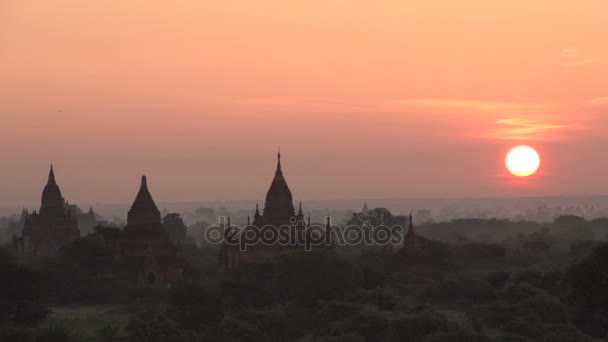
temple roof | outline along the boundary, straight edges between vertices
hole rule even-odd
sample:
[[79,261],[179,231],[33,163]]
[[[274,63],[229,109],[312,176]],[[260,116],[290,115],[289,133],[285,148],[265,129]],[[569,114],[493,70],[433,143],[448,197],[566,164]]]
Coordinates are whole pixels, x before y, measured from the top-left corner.
[[263,214],[267,222],[271,224],[286,221],[285,224],[289,224],[289,219],[294,216],[295,212],[294,208],[292,195],[284,177],[281,166],[281,155],[279,151],[277,158],[277,167],[274,178],[268,191],[266,196],[264,212]]
[[160,218],[160,213],[148,189],[146,176],[143,174],[141,181],[140,189],[128,213],[128,217],[127,219],[128,225],[135,224],[160,224],[161,216]]
[[49,210],[58,209],[62,209],[64,201],[60,190],[56,182],[54,173],[53,166],[51,165],[47,183],[43,190],[42,194],[41,203],[41,213]]
[[406,237],[408,237],[412,238],[416,236],[415,231],[414,233],[413,218],[411,214],[409,216],[409,221],[408,230],[406,234]]

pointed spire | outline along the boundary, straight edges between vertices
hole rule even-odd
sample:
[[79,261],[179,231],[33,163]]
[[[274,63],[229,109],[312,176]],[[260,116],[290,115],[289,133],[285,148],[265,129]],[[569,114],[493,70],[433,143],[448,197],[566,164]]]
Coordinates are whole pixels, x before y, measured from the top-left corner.
[[311,224],[311,215],[309,210],[308,215],[308,225],[310,228]]
[[407,236],[414,236],[415,234],[413,224],[413,218],[410,212],[409,217],[409,222],[408,231],[406,235]]
[[260,204],[256,203],[256,210],[254,216],[255,217],[259,217],[261,216],[259,212],[259,205]]
[[248,211],[247,222],[248,227],[250,224],[250,214]]
[[50,170],[47,184],[52,185],[56,185],[55,175],[54,174],[53,166],[51,163]]
[[280,145],[278,149],[277,160],[277,172],[281,172],[282,171],[281,164],[281,160]]
[[149,191],[147,184],[147,179],[144,174],[141,179],[141,183],[140,188],[132,205],[128,213],[128,219],[127,217],[128,224],[155,224],[160,221],[160,213]]
[[369,210],[368,207],[367,202],[364,202],[364,205],[361,212],[364,214],[368,214]]
[[303,217],[302,207],[302,203],[300,201],[299,205],[299,209],[298,216]]

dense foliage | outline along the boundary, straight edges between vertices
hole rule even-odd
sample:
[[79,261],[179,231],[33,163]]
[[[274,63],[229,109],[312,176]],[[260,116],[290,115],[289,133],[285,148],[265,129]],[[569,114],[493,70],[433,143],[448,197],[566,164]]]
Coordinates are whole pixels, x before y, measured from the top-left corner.
[[[183,255],[187,262],[186,281],[169,287],[118,281],[110,277],[118,229],[99,227],[91,234],[64,246],[55,257],[25,257],[12,252],[10,244],[0,251],[0,340],[21,341],[377,341],[467,342],[506,341],[585,342],[608,338],[608,252],[606,220],[587,221],[577,217],[561,217],[552,224],[490,220],[464,220],[426,224],[415,228],[423,246],[414,258],[398,251],[361,246],[342,247],[335,250],[292,251],[268,262],[223,272],[217,269],[217,249],[211,246],[198,247],[181,238]],[[371,221],[375,224],[406,224],[405,217],[392,215],[387,209],[371,209],[368,218],[356,213],[349,223]],[[178,217],[165,217],[165,224],[184,229]]]

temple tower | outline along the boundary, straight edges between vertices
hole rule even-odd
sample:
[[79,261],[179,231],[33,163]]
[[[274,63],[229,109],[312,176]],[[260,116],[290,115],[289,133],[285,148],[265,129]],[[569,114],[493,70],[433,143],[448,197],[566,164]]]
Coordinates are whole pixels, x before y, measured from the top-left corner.
[[53,166],[51,165],[47,183],[44,188],[42,193],[40,210],[29,215],[26,213],[22,234],[24,252],[31,254],[50,254],[54,253],[63,245],[71,241],[80,237],[77,220],[64,206],[64,201],[59,187],[56,181]]
[[178,256],[178,250],[171,242],[167,233],[161,223],[161,215],[149,191],[145,174],[141,180],[140,189],[127,215],[127,224],[123,230],[118,241],[117,262],[117,268],[116,273],[118,277],[157,283],[172,283],[181,280],[183,276],[183,265]]

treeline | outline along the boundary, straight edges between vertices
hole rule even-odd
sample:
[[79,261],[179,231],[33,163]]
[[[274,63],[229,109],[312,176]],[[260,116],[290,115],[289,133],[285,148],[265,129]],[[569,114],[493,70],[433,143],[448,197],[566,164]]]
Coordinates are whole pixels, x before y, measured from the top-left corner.
[[[169,221],[177,227],[174,238],[182,240],[183,257],[187,260],[186,282],[168,287],[117,281],[111,277],[115,244],[119,230],[101,226],[93,233],[62,247],[57,256],[36,258],[16,255],[7,244],[0,255],[0,340],[15,341],[350,341],[474,341],[508,341],[583,342],[608,337],[608,245],[603,240],[605,225],[600,221],[588,221],[566,216],[549,225],[493,220],[465,220],[415,227],[421,241],[417,253],[404,255],[397,250],[343,247],[336,250],[295,251],[279,256],[264,264],[253,265],[228,272],[217,271],[217,249],[198,247],[182,236],[183,226],[173,217]],[[56,316],[60,308],[98,308],[103,314],[67,319]],[[394,216],[387,210],[372,210],[375,224],[403,222],[404,217]],[[479,233],[485,229],[501,231],[501,236],[489,240]],[[352,220],[366,219],[354,215]]]

